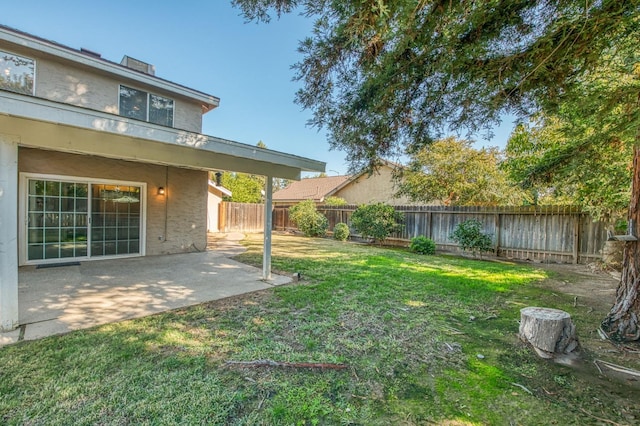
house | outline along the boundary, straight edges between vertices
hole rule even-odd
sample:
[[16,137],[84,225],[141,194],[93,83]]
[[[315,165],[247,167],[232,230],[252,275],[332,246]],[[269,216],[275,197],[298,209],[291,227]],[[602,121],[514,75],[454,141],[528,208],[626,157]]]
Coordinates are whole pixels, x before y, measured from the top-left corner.
[[219,209],[224,197],[231,197],[233,193],[218,182],[208,179],[208,186],[207,209],[207,228],[208,232],[219,232]]
[[292,205],[304,200],[312,200],[319,204],[323,203],[328,196],[344,183],[350,180],[350,176],[333,176],[327,177],[306,178],[299,181],[292,182],[286,187],[273,193],[273,202],[275,206],[282,205]]
[[[206,247],[208,188],[208,173],[213,170],[227,170],[297,180],[303,171],[324,171],[325,163],[202,134],[202,116],[218,107],[220,101],[217,97],[158,77],[152,65],[127,56],[120,63],[112,62],[89,50],[71,48],[0,24],[0,330],[9,330],[18,326],[18,266],[178,253]],[[270,251],[270,239],[265,231],[265,257]],[[271,186],[267,184],[267,205],[271,200]]]
[[310,198],[320,205],[329,197],[338,197],[344,199],[347,203],[356,205],[382,202],[392,205],[412,205],[417,203],[411,201],[406,197],[395,197],[397,189],[393,176],[394,163],[384,162],[381,166],[370,175],[366,172],[353,176],[340,176],[308,178],[293,182],[287,187],[274,193],[273,198],[274,205],[279,206],[291,205]]

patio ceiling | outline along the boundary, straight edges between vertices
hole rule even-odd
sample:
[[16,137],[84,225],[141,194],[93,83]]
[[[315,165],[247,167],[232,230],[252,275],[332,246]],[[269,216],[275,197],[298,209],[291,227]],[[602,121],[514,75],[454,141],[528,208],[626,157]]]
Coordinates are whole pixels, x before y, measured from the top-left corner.
[[115,115],[17,94],[4,93],[0,109],[0,127],[20,136],[18,144],[22,146],[133,161],[204,170],[226,170],[298,180],[302,171],[323,172],[326,166],[323,162],[196,133],[179,130],[129,119]]

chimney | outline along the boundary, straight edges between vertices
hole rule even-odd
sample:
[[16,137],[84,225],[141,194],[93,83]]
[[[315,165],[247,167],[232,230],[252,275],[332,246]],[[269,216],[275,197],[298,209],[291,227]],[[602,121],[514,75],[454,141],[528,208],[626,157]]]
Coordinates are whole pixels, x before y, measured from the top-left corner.
[[155,66],[139,60],[130,57],[126,55],[122,59],[120,64],[125,66],[131,69],[135,70],[151,75],[155,75]]

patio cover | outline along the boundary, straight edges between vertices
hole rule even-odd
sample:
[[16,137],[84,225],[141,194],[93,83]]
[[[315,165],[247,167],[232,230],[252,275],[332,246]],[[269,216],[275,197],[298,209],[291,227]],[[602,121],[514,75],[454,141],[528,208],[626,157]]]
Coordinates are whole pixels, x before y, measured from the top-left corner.
[[132,161],[173,166],[201,170],[227,170],[262,175],[267,177],[265,212],[265,239],[263,269],[263,279],[270,279],[271,215],[271,178],[275,177],[298,180],[302,171],[323,172],[326,166],[323,162],[201,134],[161,126],[129,119],[116,115],[13,93],[3,93],[3,100],[0,104],[0,330],[15,328],[18,324],[17,290],[18,286],[17,234],[18,230],[18,146],[28,147]]

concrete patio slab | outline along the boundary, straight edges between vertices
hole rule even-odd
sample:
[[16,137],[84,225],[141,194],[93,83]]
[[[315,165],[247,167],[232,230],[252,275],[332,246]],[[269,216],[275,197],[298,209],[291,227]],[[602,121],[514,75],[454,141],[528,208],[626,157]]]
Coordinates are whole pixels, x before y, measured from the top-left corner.
[[244,250],[236,241],[242,237],[241,233],[210,239],[210,250],[204,252],[84,262],[78,265],[44,268],[39,269],[34,266],[21,267],[19,271],[19,301],[20,329],[0,334],[0,346],[23,340],[36,339],[102,324],[140,317],[168,310],[184,307],[289,283],[291,278],[274,274],[269,282],[261,281],[261,270],[228,258]]

